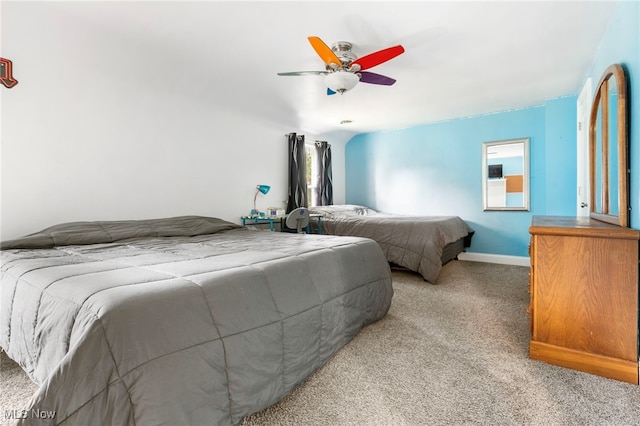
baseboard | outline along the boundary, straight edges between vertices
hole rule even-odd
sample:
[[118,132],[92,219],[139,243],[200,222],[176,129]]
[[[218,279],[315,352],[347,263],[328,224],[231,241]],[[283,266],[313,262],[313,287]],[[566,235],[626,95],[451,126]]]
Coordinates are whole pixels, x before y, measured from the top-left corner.
[[638,385],[639,381],[638,364],[634,361],[611,357],[549,344],[542,342],[531,340],[530,345],[530,358],[548,363],[597,375]]
[[465,252],[458,255],[458,260],[492,263],[513,265],[522,266],[530,266],[530,261],[529,257],[515,256],[505,255]]

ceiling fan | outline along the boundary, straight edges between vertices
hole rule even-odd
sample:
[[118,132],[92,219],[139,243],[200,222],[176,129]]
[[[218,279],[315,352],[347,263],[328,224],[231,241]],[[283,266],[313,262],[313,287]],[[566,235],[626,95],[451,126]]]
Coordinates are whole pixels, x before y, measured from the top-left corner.
[[335,42],[330,49],[318,36],[310,36],[308,39],[315,51],[325,63],[325,71],[306,71],[277,73],[281,76],[324,75],[327,86],[327,95],[338,93],[343,94],[356,86],[358,82],[382,85],[393,85],[396,80],[386,76],[366,71],[403,53],[405,49],[400,45],[398,45],[374,52],[359,58],[351,51],[352,43],[344,41]]

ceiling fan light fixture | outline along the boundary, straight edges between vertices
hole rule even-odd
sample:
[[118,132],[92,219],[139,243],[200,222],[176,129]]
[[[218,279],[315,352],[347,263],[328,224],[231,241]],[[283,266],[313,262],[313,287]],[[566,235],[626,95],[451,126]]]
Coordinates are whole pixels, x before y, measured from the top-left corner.
[[342,94],[347,91],[353,89],[357,84],[359,80],[359,76],[353,73],[346,71],[341,70],[328,74],[325,79],[325,82],[328,88],[329,88],[335,92]]

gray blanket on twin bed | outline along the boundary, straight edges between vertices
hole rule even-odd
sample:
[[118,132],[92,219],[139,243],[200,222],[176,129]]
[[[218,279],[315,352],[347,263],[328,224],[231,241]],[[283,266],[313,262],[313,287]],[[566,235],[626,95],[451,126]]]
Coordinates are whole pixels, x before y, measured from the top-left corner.
[[[393,294],[389,267],[379,246],[373,240],[350,237],[318,236],[249,230],[219,219],[189,216],[164,220],[76,223],[53,227],[28,237],[2,244],[0,293],[0,345],[40,386],[22,423],[139,425],[236,424],[245,416],[273,404],[323,364],[365,326],[387,314]],[[56,412],[54,419],[38,420],[31,416],[40,413]]]
[[459,216],[415,216],[383,213],[367,207],[349,204],[313,207],[308,210],[313,213],[322,215],[322,227],[325,234],[366,237],[375,240],[381,247],[388,261],[421,274],[425,280],[435,284],[442,268],[442,262],[441,257],[445,246],[469,235],[474,232]]

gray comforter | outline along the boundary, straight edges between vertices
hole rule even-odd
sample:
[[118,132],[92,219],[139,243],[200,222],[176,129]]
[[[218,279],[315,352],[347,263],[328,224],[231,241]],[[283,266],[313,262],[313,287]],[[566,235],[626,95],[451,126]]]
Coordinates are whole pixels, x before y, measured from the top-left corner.
[[[304,235],[248,230],[215,218],[183,217],[166,220],[77,223],[54,227],[26,238],[3,243],[0,289],[0,346],[41,386],[33,398],[24,423],[145,425],[236,424],[245,416],[273,404],[324,363],[366,325],[386,315],[393,295],[389,267],[379,246],[370,239]],[[55,411],[55,418],[35,420],[32,409],[48,415]]]
[[310,208],[310,213],[321,214],[323,231],[325,234],[366,237],[375,240],[381,247],[388,261],[421,274],[424,279],[435,284],[442,268],[441,256],[445,246],[469,235],[474,232],[459,216],[414,216],[382,213],[367,207],[355,205],[334,205]]

